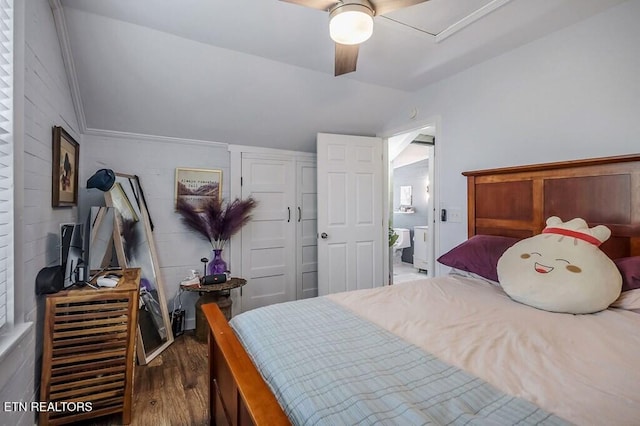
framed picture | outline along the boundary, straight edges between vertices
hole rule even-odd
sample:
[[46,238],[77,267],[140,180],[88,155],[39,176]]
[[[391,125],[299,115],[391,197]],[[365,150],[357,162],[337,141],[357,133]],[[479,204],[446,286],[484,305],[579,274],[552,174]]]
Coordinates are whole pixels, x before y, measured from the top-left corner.
[[79,156],[79,145],[62,127],[56,126],[53,129],[53,141],[52,206],[59,207],[76,206],[78,199],[78,178]]
[[400,186],[400,205],[409,206],[412,204],[412,186]]
[[195,207],[197,211],[202,211],[201,205],[206,201],[214,198],[221,199],[222,171],[217,170],[186,168],[176,168],[176,182],[175,189],[176,203],[178,199],[184,199]]

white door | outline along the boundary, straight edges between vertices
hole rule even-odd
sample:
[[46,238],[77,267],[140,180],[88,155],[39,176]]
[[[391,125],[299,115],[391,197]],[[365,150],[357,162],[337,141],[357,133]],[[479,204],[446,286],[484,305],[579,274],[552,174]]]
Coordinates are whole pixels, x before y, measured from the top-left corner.
[[296,296],[295,275],[295,186],[293,182],[295,170],[293,160],[263,157],[258,154],[242,154],[242,199],[251,196],[258,202],[251,219],[242,232],[242,276],[248,280],[242,291],[242,306],[244,311],[271,304],[295,300]]
[[382,267],[383,251],[386,247],[386,227],[383,223],[382,206],[382,177],[383,173],[382,154],[382,142],[381,138],[329,134],[319,133],[317,141],[318,199],[318,294],[322,295],[350,290],[376,287],[383,285]]
[[297,245],[297,260],[296,283],[297,299],[313,297],[318,296],[317,257],[317,189],[316,178],[317,174],[315,162],[306,162],[298,161],[297,166],[297,204],[296,209],[297,231],[296,235]]

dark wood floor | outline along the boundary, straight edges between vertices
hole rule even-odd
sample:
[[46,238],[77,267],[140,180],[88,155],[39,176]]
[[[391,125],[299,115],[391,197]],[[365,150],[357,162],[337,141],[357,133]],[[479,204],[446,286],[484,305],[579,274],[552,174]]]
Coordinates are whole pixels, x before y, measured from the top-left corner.
[[[131,426],[195,426],[208,424],[208,368],[207,345],[196,340],[192,330],[176,338],[173,344],[147,365],[135,367],[134,396]],[[81,423],[84,426],[113,426],[122,424],[122,418],[119,414]]]

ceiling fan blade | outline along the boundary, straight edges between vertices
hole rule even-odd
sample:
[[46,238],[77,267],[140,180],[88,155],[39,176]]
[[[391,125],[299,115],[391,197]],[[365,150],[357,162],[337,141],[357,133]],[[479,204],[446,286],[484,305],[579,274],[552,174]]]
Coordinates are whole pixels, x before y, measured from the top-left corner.
[[339,0],[280,0],[282,1],[312,8],[327,11],[337,4]]
[[421,3],[428,1],[429,0],[368,0],[374,8],[376,16],[383,15],[392,11]]
[[359,48],[359,45],[346,45],[335,43],[335,76],[337,76],[355,71],[356,70],[356,66]]

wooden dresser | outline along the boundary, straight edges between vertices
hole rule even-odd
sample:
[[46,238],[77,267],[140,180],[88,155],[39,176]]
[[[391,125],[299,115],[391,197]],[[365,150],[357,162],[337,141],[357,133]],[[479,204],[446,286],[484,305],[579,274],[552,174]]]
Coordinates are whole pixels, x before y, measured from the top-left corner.
[[46,296],[40,401],[48,403],[46,411],[40,411],[39,425],[58,425],[115,413],[122,413],[122,424],[130,424],[131,417],[140,274],[139,268],[110,271],[122,275],[116,287],[95,289],[88,286],[63,291]]

